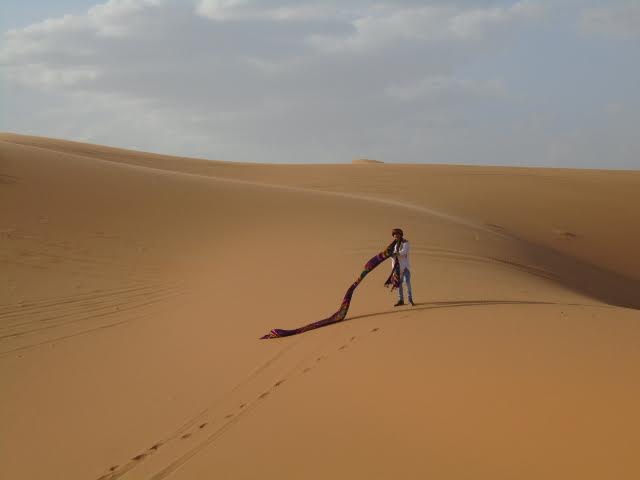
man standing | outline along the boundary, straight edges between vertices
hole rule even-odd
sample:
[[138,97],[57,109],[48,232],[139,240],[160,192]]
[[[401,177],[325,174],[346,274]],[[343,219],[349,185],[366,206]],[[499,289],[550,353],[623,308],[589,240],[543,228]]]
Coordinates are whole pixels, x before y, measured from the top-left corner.
[[399,299],[395,306],[399,306],[404,305],[404,298],[403,283],[406,283],[409,303],[413,306],[415,306],[412,297],[411,276],[410,272],[409,253],[410,248],[409,241],[403,237],[403,231],[399,228],[394,228],[392,231],[392,235],[396,240],[396,244],[394,248],[392,259],[392,267],[395,267],[397,261],[399,264],[400,272],[399,279],[400,277],[398,289]]

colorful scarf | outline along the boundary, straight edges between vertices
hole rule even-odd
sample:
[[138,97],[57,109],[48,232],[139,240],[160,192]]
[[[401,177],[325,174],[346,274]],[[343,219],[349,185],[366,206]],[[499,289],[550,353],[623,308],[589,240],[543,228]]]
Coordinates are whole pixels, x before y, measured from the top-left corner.
[[[363,270],[358,278],[348,289],[344,297],[339,310],[329,317],[325,319],[314,322],[305,326],[290,330],[278,329],[274,329],[268,334],[259,338],[263,339],[268,339],[294,335],[342,321],[346,316],[354,290],[368,273],[370,272],[385,260],[393,255],[396,243],[395,239],[386,249],[369,260],[365,265]],[[396,261],[393,270],[383,286],[390,286],[392,291],[400,285],[400,270],[399,261]]]

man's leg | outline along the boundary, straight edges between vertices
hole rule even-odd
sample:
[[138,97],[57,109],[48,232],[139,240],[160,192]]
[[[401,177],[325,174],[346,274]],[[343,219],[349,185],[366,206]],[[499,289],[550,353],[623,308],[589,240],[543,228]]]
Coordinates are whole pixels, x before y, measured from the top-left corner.
[[403,280],[404,274],[400,276],[400,282],[398,288],[398,295],[399,301],[403,302],[404,301]]
[[407,287],[407,289],[408,299],[410,303],[413,303],[412,292],[411,281],[411,277],[410,270],[406,268],[405,273],[405,279]]
[[404,271],[400,276],[398,288],[398,302],[394,305],[396,306],[404,304],[404,300],[403,283]]

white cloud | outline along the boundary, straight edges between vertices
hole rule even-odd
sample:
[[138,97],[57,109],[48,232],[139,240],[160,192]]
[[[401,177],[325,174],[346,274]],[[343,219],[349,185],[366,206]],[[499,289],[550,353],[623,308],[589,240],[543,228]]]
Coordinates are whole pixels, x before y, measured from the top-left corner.
[[322,33],[311,35],[309,39],[310,44],[319,50],[327,53],[342,52],[362,52],[383,47],[390,44],[401,42],[443,38],[446,34],[446,23],[452,13],[452,9],[444,7],[427,7],[414,10],[386,11],[373,12],[367,16],[355,19],[352,23],[353,33],[346,35],[333,35]]
[[478,41],[483,35],[494,32],[498,27],[539,16],[543,11],[542,6],[526,0],[507,7],[463,8],[458,6],[440,5],[400,9],[389,6],[381,6],[371,11],[369,15],[355,19],[352,23],[353,31],[347,35],[337,35],[317,34],[310,37],[309,42],[320,50],[326,52],[362,52],[408,41],[432,43],[450,41]]
[[21,29],[13,29],[4,33],[4,41],[0,49],[0,62],[14,64],[31,62],[34,56],[43,59],[48,55],[64,54],[68,57],[86,57],[96,52],[91,46],[99,36],[121,37],[136,31],[135,27],[142,21],[150,8],[156,8],[162,5],[162,0],[109,0],[105,3],[97,5],[89,9],[86,15],[65,15],[59,18],[47,19]]
[[505,95],[505,87],[503,82],[499,79],[484,81],[440,75],[426,77],[416,82],[402,85],[392,85],[386,88],[386,92],[390,97],[405,101],[428,100],[440,100],[449,98],[455,96],[463,100],[475,97],[483,98],[498,97]]
[[[153,22],[152,13],[157,14],[162,6],[162,0],[110,0],[89,9],[85,15],[68,15],[58,18],[44,20],[21,29],[13,29],[4,33],[3,41],[0,45],[0,61],[4,66],[5,77],[10,81],[48,90],[55,88],[77,88],[90,89],[117,60],[111,57],[116,53],[113,48],[128,37],[139,37],[147,33],[143,27],[146,22]],[[135,44],[135,40],[130,39],[131,45]]]
[[246,0],[201,0],[197,5],[196,10],[199,15],[212,19],[216,19],[223,20],[236,17],[242,12],[249,2]]
[[58,88],[77,88],[90,83],[98,78],[100,72],[95,68],[87,67],[71,68],[67,67],[63,68],[53,68],[40,64],[27,64],[19,67],[10,67],[6,69],[7,78],[15,82],[25,85],[46,90]]
[[136,15],[143,14],[150,8],[159,7],[163,4],[163,0],[109,0],[105,3],[96,5],[89,9],[86,18],[87,22],[95,31],[97,35],[110,36],[123,36],[131,33],[131,18]]
[[336,13],[336,9],[328,5],[320,5],[316,4],[306,5],[295,3],[291,5],[275,5],[269,6],[266,2],[262,2],[246,0],[200,0],[196,7],[197,14],[203,17],[218,21],[259,19],[266,20],[302,20],[327,18]]
[[[512,79],[520,77],[542,99],[551,91],[538,86],[541,78],[554,89],[557,72],[570,77],[570,68],[556,58],[556,68],[545,63],[553,54],[554,39],[543,36],[534,28],[549,23],[538,4],[530,1],[482,0],[381,1],[375,0],[231,0],[223,1],[191,0],[111,0],[90,9],[83,15],[68,15],[4,33],[0,46],[0,86],[8,93],[0,120],[0,129],[55,136],[171,153],[234,160],[282,162],[337,161],[364,156],[392,161],[491,162],[543,158],[544,146],[551,144],[556,133],[551,125],[564,102],[529,105],[530,97],[513,90]],[[518,43],[540,54],[535,70],[513,73],[527,63],[511,64],[509,52]],[[530,111],[540,111],[545,127],[529,132],[525,126],[515,136],[504,133]],[[611,122],[637,124],[635,110],[624,117],[612,117]],[[605,102],[627,105],[623,94],[601,99]],[[589,79],[577,74],[572,85],[585,89]],[[566,108],[565,117],[579,123],[583,117]],[[590,143],[575,141],[574,153]],[[632,134],[615,137],[631,144]],[[577,138],[584,132],[579,125],[574,128]]]
[[508,24],[537,17],[543,13],[543,9],[542,5],[528,0],[524,0],[508,7],[497,7],[472,10],[459,12],[451,18],[449,27],[451,32],[461,38],[471,38],[476,37],[492,29],[498,28],[499,26]]
[[640,3],[634,1],[611,5],[604,7],[586,9],[580,16],[579,24],[583,31],[590,33],[602,34],[620,37],[640,37]]

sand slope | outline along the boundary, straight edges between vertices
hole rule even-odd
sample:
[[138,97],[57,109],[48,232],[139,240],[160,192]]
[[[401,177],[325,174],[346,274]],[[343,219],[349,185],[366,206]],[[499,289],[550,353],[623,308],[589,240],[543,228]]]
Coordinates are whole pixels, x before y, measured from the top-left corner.
[[[640,174],[627,172],[408,165],[267,165],[185,159],[36,137],[2,134],[0,138],[1,303],[0,310],[0,477],[5,478],[370,478],[636,478],[640,471],[637,449],[640,354],[640,262],[634,252],[639,239]],[[273,327],[292,328],[333,314],[366,260],[387,245],[394,226],[402,226],[412,244],[412,269],[416,308],[393,309],[395,297],[382,287],[389,265],[372,272],[357,291],[346,322],[291,338],[263,342],[256,339]]]

